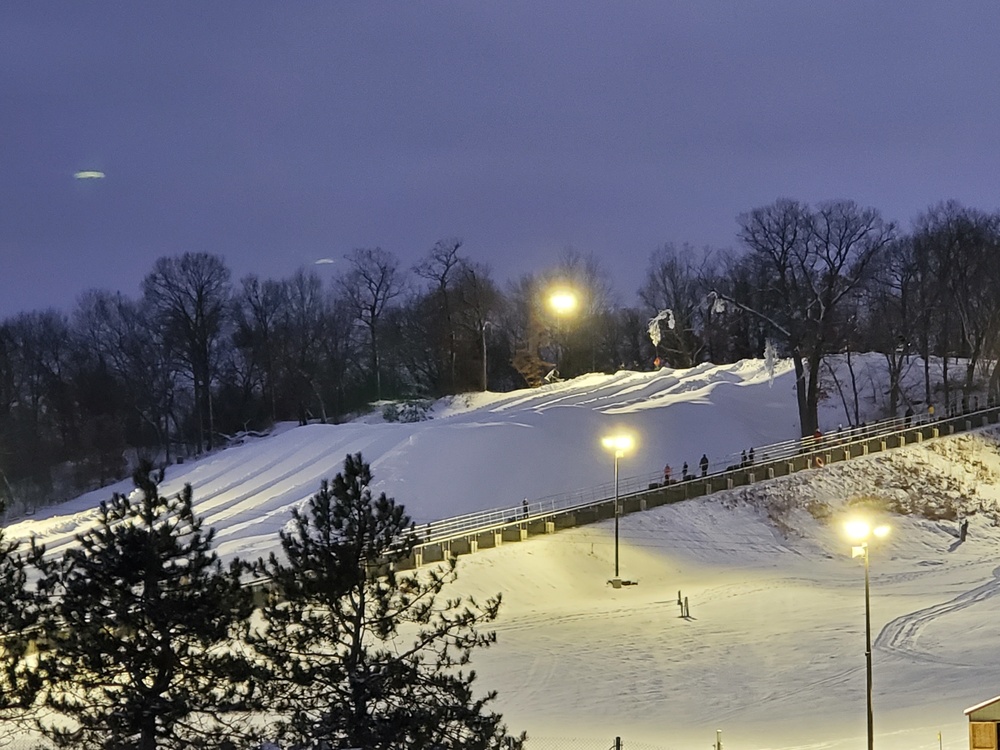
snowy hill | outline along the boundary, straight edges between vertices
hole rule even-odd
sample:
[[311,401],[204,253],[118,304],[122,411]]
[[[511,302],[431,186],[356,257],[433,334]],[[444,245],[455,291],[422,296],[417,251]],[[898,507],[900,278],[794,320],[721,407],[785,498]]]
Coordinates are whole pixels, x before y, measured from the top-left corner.
[[[470,394],[437,403],[430,420],[402,425],[371,418],[340,425],[315,425],[278,431],[274,436],[225,450],[197,461],[167,468],[163,492],[178,492],[186,482],[194,486],[197,511],[216,529],[222,554],[255,555],[274,545],[278,528],[287,521],[290,507],[304,500],[339,469],[346,454],[360,452],[371,464],[378,489],[399,500],[418,524],[476,510],[515,505],[525,497],[535,498],[610,482],[611,460],[599,442],[602,436],[625,427],[637,437],[637,447],[622,463],[622,475],[659,474],[665,462],[695,464],[704,451],[719,465],[751,446],[797,436],[792,374],[787,363],[776,371],[773,382],[760,361],[745,361],[733,365],[639,373],[623,371],[611,376],[594,375],[509,394]],[[12,534],[35,533],[53,548],[67,541],[111,490],[129,491],[127,482],[39,513],[29,524],[14,524]]]
[[[996,561],[1000,465],[995,436],[981,431],[624,517],[620,520],[622,573],[640,584],[616,590],[607,585],[613,558],[612,523],[594,524],[460,558],[461,593],[504,595],[496,646],[474,661],[483,687],[500,691],[498,705],[512,730],[528,729],[538,750],[571,740],[576,747],[606,748],[615,736],[653,748],[708,747],[721,728],[726,748],[862,747],[865,733],[864,574],[838,530],[850,501],[871,496],[894,528],[889,539],[872,547],[876,744],[881,748],[939,747],[967,747],[963,709],[1000,693],[1000,603]],[[372,418],[342,425],[291,428],[167,470],[164,492],[192,483],[198,512],[214,527],[222,554],[254,557],[272,549],[291,509],[337,471],[345,454],[360,451],[372,465],[378,489],[395,497],[419,523],[609,482],[612,458],[600,445],[600,436],[626,428],[638,437],[638,446],[622,462],[623,475],[659,474],[664,463],[694,465],[703,451],[720,467],[747,448],[793,438],[798,434],[791,366],[768,373],[759,361],[726,366],[588,376],[526,392],[469,395],[437,404],[429,421],[401,425]],[[122,483],[7,526],[11,537],[35,536],[57,550],[92,519],[94,506]],[[879,357],[859,358],[863,420],[885,415]],[[820,422],[828,430],[848,421],[840,395],[826,400]],[[956,513],[973,513],[969,541],[958,543]],[[678,591],[690,600],[691,619],[679,618]]]
[[[976,493],[970,504],[987,509],[972,516],[969,540],[958,543],[956,522],[884,513],[894,530],[872,550],[872,607],[874,647],[876,745],[880,748],[935,748],[941,730],[944,748],[968,747],[963,709],[1000,692],[1000,611],[995,500],[1000,483],[996,436],[967,435],[784,478],[766,484],[623,517],[621,524],[623,574],[639,579],[639,586],[617,590],[608,587],[613,550],[610,525],[583,527],[462,558],[462,581],[469,592],[504,591],[506,604],[497,647],[476,661],[485,682],[500,687],[506,714],[535,735],[569,737],[619,736],[665,748],[706,747],[723,728],[726,748],[857,748],[865,743],[865,683],[863,570],[839,532],[847,498],[871,495],[953,508],[966,502],[958,487]],[[677,592],[689,599],[692,620],[680,618]],[[827,510],[817,518],[802,507],[817,502]],[[788,530],[778,531],[773,516]]]

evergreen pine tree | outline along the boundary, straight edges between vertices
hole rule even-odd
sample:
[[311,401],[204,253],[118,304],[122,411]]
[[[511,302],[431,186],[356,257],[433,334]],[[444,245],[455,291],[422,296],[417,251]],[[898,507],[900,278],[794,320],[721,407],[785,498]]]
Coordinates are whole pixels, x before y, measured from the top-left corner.
[[41,727],[59,746],[113,750],[227,746],[221,737],[226,719],[247,709],[253,693],[252,665],[233,644],[252,611],[252,595],[240,583],[241,562],[224,568],[212,548],[214,530],[203,531],[202,520],[193,514],[191,486],[172,498],[162,498],[146,464],[133,475],[137,490],[131,498],[116,493],[109,502],[102,502],[95,527],[77,536],[78,545],[68,550],[60,561],[45,565],[46,585],[57,595],[43,622],[48,649],[40,657],[47,684],[47,703],[56,713]]
[[[17,543],[8,543],[0,530],[0,743],[29,726],[30,711],[41,685],[38,670],[34,668],[29,657],[37,635],[35,628],[42,596],[36,587],[28,583],[28,560],[20,554]],[[39,555],[45,550],[32,546],[31,557]]]
[[499,595],[480,605],[473,599],[442,598],[442,590],[457,577],[454,562],[404,575],[395,573],[393,563],[411,554],[415,538],[403,507],[383,494],[372,498],[370,468],[358,454],[346,458],[343,472],[322,487],[302,511],[294,511],[290,530],[280,533],[284,561],[274,555],[258,569],[272,579],[275,591],[265,607],[266,631],[258,634],[254,641],[273,669],[273,707],[283,718],[283,735],[293,748],[327,748],[479,750],[522,747],[524,737],[508,737],[500,715],[487,710],[496,693],[474,697],[475,671],[465,671],[473,651],[495,642],[495,632],[479,633],[479,625],[495,620],[500,604]]

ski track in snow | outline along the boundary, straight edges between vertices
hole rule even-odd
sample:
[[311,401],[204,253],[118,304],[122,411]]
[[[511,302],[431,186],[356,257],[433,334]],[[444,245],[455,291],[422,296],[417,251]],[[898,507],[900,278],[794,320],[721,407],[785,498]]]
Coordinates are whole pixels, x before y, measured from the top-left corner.
[[943,658],[918,648],[917,644],[922,632],[935,621],[981,603],[1000,593],[1000,567],[993,569],[993,580],[962,593],[950,600],[900,616],[885,626],[878,635],[873,644],[873,649],[879,649],[889,653],[907,657],[914,660],[952,666],[972,667],[978,665],[958,663],[950,659]]

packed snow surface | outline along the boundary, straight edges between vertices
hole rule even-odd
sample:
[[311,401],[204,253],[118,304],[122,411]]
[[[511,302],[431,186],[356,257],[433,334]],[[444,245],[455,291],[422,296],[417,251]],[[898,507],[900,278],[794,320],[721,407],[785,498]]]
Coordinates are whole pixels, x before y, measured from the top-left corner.
[[[626,748],[708,748],[721,730],[725,749],[856,748],[865,744],[864,570],[841,531],[841,521],[860,506],[876,507],[893,532],[870,546],[876,747],[935,749],[968,747],[965,709],[1000,693],[1000,575],[997,500],[1000,495],[1000,460],[995,433],[982,430],[622,517],[620,525],[621,576],[638,584],[613,589],[613,521],[581,527],[461,557],[456,595],[503,595],[497,645],[473,658],[482,690],[495,689],[509,729],[529,731],[529,748],[606,748],[620,735]],[[254,558],[273,550],[291,510],[338,470],[346,454],[360,452],[373,466],[375,487],[402,502],[416,522],[424,522],[610,482],[614,464],[599,437],[626,429],[639,439],[634,450],[622,459],[621,473],[645,481],[669,462],[677,473],[685,460],[693,470],[703,452],[721,469],[746,449],[797,437],[798,425],[791,368],[784,362],[772,374],[757,360],[726,366],[593,375],[528,391],[468,395],[437,403],[428,421],[401,425],[372,418],[345,424],[287,428],[212,455],[167,468],[164,493],[192,484],[198,512],[216,529],[221,554]],[[33,535],[57,552],[92,521],[97,502],[130,486],[125,482],[7,525],[14,538]],[[859,412],[866,421],[886,414],[877,356],[859,358]],[[851,421],[853,400],[829,382],[820,422],[827,432]],[[957,537],[959,519],[968,516],[971,530],[965,543]],[[682,617],[678,597],[689,603],[690,617]]]

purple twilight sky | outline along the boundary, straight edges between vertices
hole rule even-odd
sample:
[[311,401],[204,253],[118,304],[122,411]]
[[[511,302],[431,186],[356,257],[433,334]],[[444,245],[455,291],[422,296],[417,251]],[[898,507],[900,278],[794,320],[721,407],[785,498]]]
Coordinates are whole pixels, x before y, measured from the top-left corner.
[[[993,0],[870,3],[850,0],[773,2],[530,0],[447,2],[70,2],[14,1],[0,7],[0,317],[50,306],[71,310],[80,292],[97,287],[138,295],[141,280],[159,256],[198,250],[223,255],[237,279],[248,273],[280,279],[324,256],[338,258],[353,248],[380,246],[411,264],[441,238],[461,237],[468,257],[491,265],[499,282],[549,267],[566,246],[597,254],[611,271],[621,301],[632,303],[652,250],[664,242],[733,247],[738,213],[786,196],[809,202],[850,197],[907,226],[917,213],[945,198],[992,211],[1000,205],[1000,5]],[[78,170],[103,170],[104,180],[75,180]]]

